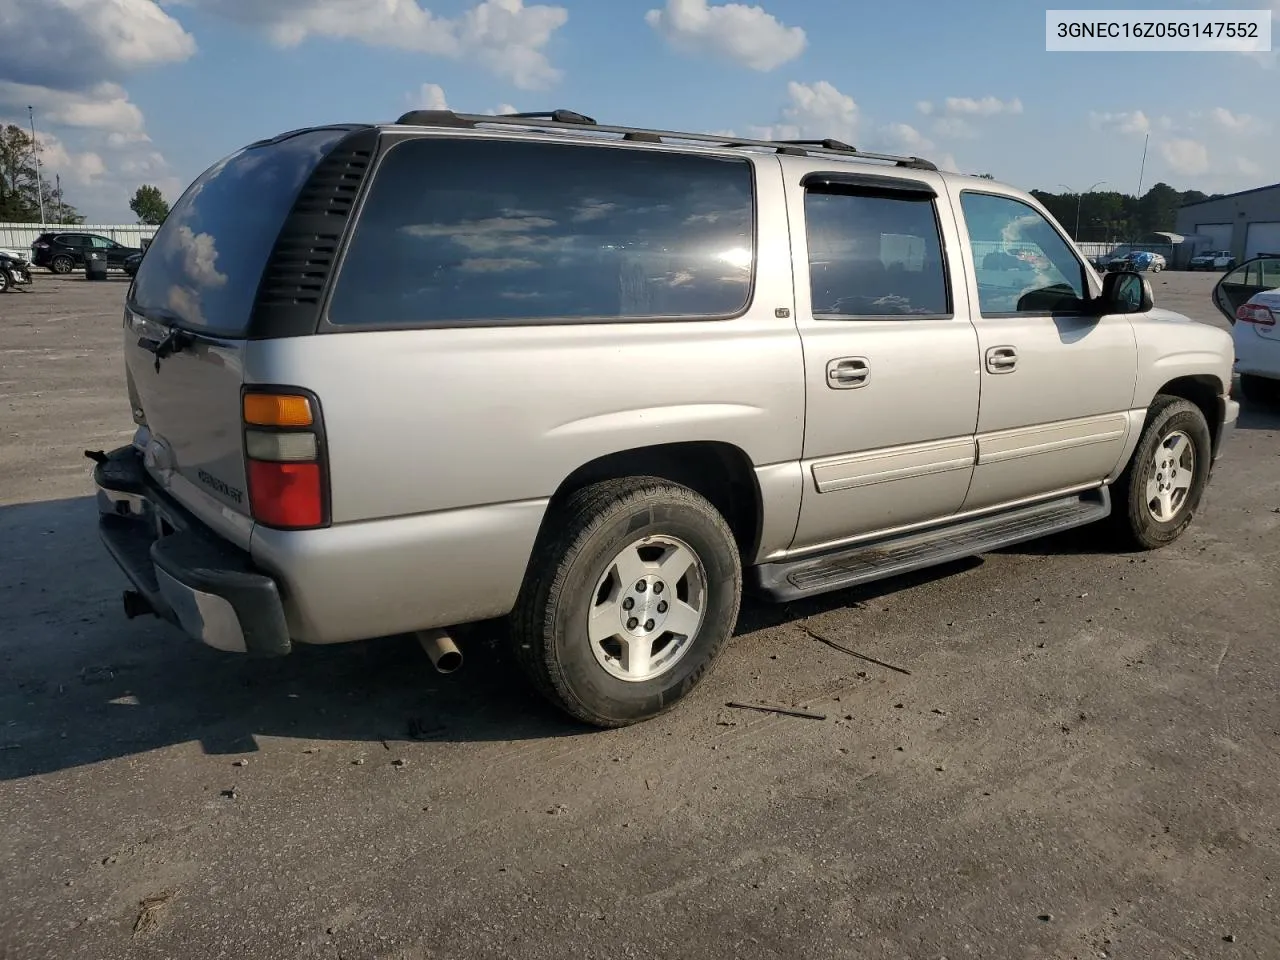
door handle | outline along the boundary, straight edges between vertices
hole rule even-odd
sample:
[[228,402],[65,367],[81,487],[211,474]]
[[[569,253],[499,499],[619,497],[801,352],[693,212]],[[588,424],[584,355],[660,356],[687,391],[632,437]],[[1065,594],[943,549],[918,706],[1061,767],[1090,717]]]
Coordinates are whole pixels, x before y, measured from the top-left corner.
[[826,375],[828,386],[834,389],[850,389],[863,386],[868,382],[870,370],[868,360],[863,357],[847,357],[830,360],[826,367]]
[[986,351],[986,368],[989,373],[996,374],[1002,374],[1015,371],[1017,363],[1017,353],[1015,348],[1011,346],[998,346],[990,348]]

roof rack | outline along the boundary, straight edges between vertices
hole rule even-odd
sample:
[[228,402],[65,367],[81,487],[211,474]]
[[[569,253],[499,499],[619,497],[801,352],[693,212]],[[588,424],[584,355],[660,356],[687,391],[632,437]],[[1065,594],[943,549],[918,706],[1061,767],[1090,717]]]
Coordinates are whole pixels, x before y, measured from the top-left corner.
[[856,147],[834,139],[810,140],[762,140],[653,129],[600,125],[592,118],[574,111],[559,109],[545,112],[521,113],[497,115],[457,113],[449,110],[415,110],[405,113],[396,121],[396,125],[460,128],[473,129],[482,125],[515,126],[538,129],[583,131],[585,127],[594,133],[620,136],[623,140],[654,143],[677,142],[681,141],[733,148],[767,149],[779,154],[803,156],[837,156],[889,162],[900,167],[934,171],[938,169],[934,163],[918,157],[859,151]]

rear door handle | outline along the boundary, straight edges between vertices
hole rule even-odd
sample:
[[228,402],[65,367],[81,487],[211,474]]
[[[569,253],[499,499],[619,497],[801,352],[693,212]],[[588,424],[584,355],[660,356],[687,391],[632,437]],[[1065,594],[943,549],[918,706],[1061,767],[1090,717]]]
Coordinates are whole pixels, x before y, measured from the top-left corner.
[[826,367],[826,375],[828,386],[833,389],[851,389],[863,386],[868,382],[870,372],[868,360],[864,357],[846,357],[830,360]]
[[998,346],[990,348],[986,351],[986,368],[989,373],[996,374],[1010,373],[1016,369],[1017,361],[1016,349],[1011,346]]

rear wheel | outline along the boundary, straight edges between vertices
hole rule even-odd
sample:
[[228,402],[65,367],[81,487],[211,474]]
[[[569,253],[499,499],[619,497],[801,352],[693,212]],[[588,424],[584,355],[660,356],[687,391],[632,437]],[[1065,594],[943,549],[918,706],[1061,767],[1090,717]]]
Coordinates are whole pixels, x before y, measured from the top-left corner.
[[1280,380],[1249,374],[1241,374],[1240,379],[1240,386],[1242,397],[1251,403],[1262,405],[1280,405]]
[[71,257],[64,255],[58,255],[53,258],[49,266],[53,272],[59,274],[69,274],[75,265]]
[[701,681],[734,629],[740,605],[742,581],[741,560],[730,526],[708,501],[688,488],[658,478],[630,478],[597,483],[573,494],[546,519],[511,625],[515,657],[536,688],[555,705],[577,719],[599,727],[617,727],[649,719],[672,708]]
[[1193,519],[1207,485],[1211,461],[1211,435],[1203,413],[1193,403],[1177,397],[1160,395],[1151,406],[1142,434],[1128,466],[1114,486],[1112,520],[1113,528],[1126,546],[1147,550],[1163,547],[1181,536]]

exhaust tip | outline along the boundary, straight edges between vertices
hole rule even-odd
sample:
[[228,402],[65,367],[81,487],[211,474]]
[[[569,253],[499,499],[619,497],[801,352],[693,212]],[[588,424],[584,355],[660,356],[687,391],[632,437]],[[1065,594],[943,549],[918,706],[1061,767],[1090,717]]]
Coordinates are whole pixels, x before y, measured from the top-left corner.
[[416,637],[437,671],[442,674],[450,674],[461,668],[463,661],[463,656],[451,637],[445,631],[437,629],[417,632]]

